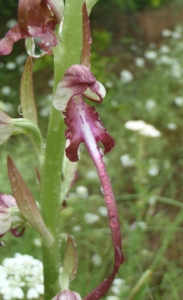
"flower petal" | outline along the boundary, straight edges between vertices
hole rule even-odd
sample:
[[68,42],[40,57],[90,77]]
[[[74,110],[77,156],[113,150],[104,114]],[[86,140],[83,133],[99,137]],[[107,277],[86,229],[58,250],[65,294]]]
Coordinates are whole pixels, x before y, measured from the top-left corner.
[[0,55],[7,55],[12,51],[14,40],[11,38],[6,38],[6,37],[0,40]]
[[89,88],[87,88],[87,89],[83,94],[84,96],[94,102],[98,102],[101,103],[106,94],[106,92],[105,88],[100,82],[96,81],[92,86],[91,84]]
[[0,192],[0,206],[5,208],[16,207],[17,207],[17,204],[15,198],[13,196],[5,194],[1,194]]
[[[69,144],[66,149],[66,155],[70,160],[74,162],[78,160],[78,150],[80,143],[85,142],[82,129],[82,124],[83,120],[81,120],[80,116],[76,108],[73,100],[72,99],[69,105],[69,106],[64,114],[66,116],[65,121],[65,123],[68,128],[65,133],[67,139]],[[99,116],[94,107],[90,106],[87,104],[83,102],[83,108],[85,115],[85,119],[90,125],[90,127],[95,138],[97,142],[101,141],[103,143],[104,147],[104,154],[110,151],[113,146],[114,146],[114,142],[113,138],[109,135],[106,128],[104,128],[102,122],[100,121]]]
[[23,235],[25,231],[26,228],[24,226],[19,233],[17,229],[18,228],[11,228],[10,230],[12,234],[16,237],[19,237]]
[[8,31],[3,39],[0,40],[0,55],[7,55],[11,52],[13,47],[13,43],[21,39],[25,38],[25,37],[20,31],[19,25],[16,25]]
[[104,87],[96,81],[96,79],[87,67],[80,65],[72,65],[66,72],[63,79],[62,80],[58,85],[55,93],[53,99],[53,104],[56,109],[63,111],[65,110],[70,100],[75,96],[84,94],[87,98],[96,102],[102,102],[103,96],[105,96],[104,89]]

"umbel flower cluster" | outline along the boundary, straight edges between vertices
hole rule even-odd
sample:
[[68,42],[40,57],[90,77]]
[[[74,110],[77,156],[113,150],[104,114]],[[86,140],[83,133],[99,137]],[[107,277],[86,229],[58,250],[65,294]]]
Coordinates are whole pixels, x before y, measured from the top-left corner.
[[[0,201],[0,235],[2,236],[10,229],[14,235],[19,236],[24,232],[25,226],[29,225],[41,235],[43,241],[44,300],[81,300],[80,294],[69,290],[69,283],[76,271],[77,265],[75,246],[73,239],[69,236],[67,243],[62,273],[58,272],[60,268],[59,224],[61,201],[67,193],[73,181],[76,168],[76,163],[79,159],[78,153],[80,144],[84,143],[95,165],[101,184],[107,209],[114,254],[114,265],[112,271],[105,280],[86,296],[83,300],[96,300],[101,298],[110,287],[124,259],[122,251],[120,225],[113,191],[102,156],[109,152],[114,146],[114,141],[101,121],[95,108],[85,102],[85,98],[98,103],[102,103],[105,93],[105,89],[102,84],[98,82],[90,70],[90,47],[91,41],[88,14],[96,1],[83,2],[83,0],[73,1],[69,0],[65,1],[65,7],[63,0],[20,0],[18,8],[18,23],[0,41],[0,55],[7,55],[12,51],[13,43],[25,38],[27,51],[30,56],[27,61],[23,72],[20,90],[20,96],[23,118],[13,119],[4,113],[0,111],[0,144],[4,143],[14,134],[25,134],[29,135],[39,159],[40,167],[37,173],[40,184],[42,207],[40,211],[31,192],[10,156],[7,161],[9,178],[14,198],[10,195],[1,194]],[[55,73],[53,97],[45,150],[42,146],[42,136],[38,124],[37,112],[34,97],[32,83],[32,57],[40,57],[44,54],[54,54],[54,63]],[[77,43],[75,52],[70,47],[70,34],[74,40],[78,33]],[[102,143],[104,148],[102,154],[98,146],[98,142]],[[38,293],[43,293],[39,286],[34,286]],[[33,290],[27,292],[27,299]],[[64,122],[66,126],[65,135],[64,136]],[[1,292],[7,300],[5,292]],[[66,145],[64,150],[62,145]],[[20,231],[16,231],[20,227]]]
[[15,257],[11,258],[5,258],[2,263],[0,267],[0,292],[2,295],[4,300],[19,299],[24,299],[26,296],[26,299],[37,299],[44,294],[43,275],[43,267],[42,262],[36,259],[29,255],[22,255],[16,252]]

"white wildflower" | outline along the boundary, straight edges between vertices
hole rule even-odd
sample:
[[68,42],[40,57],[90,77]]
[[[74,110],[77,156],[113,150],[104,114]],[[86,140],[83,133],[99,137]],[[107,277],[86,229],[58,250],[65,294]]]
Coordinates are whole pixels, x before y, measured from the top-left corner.
[[143,136],[150,137],[154,138],[159,137],[161,136],[161,132],[154,127],[153,125],[147,124],[146,125],[143,129],[142,128],[139,132],[139,134]]
[[176,130],[177,129],[177,125],[175,123],[171,122],[167,124],[167,128],[170,130]]
[[183,71],[181,65],[176,61],[174,61],[173,65],[172,63],[171,72],[171,76],[176,78],[180,78],[182,75]]
[[155,196],[151,196],[148,201],[149,205],[154,205],[156,202],[156,197]]
[[111,290],[115,295],[119,295],[121,292],[121,291],[120,287],[116,286],[112,286],[111,289]]
[[125,128],[133,131],[138,131],[144,128],[144,127],[146,123],[142,120],[132,120],[128,121],[124,124]]
[[176,97],[174,100],[175,104],[180,107],[181,106],[183,105],[183,97]]
[[138,228],[142,228],[140,229],[145,230],[147,229],[147,224],[145,222],[141,221],[136,221],[134,222],[130,225],[130,229],[134,230]]
[[153,50],[146,50],[144,55],[146,59],[153,60],[157,58],[157,52]]
[[136,121],[128,121],[124,124],[126,128],[133,131],[137,131],[139,134],[147,137],[151,137],[156,138],[154,137],[159,137],[161,136],[161,132],[156,129],[153,125],[147,124],[143,121],[142,120],[138,120]]
[[99,217],[97,214],[90,213],[86,213],[84,216],[85,220],[87,224],[93,224],[99,221],[100,218]]
[[76,232],[80,232],[82,228],[81,227],[80,225],[75,225],[72,229],[72,231]]
[[125,154],[120,157],[121,164],[125,167],[131,167],[135,165],[135,158],[131,158],[129,154]]
[[41,239],[39,238],[35,238],[33,241],[34,246],[38,248],[40,248],[42,245]]
[[98,212],[101,216],[106,217],[108,216],[107,208],[105,206],[101,206],[98,208]]
[[96,254],[92,257],[91,261],[94,266],[100,266],[102,264],[102,260],[101,256],[100,256],[97,254]]
[[145,60],[144,59],[140,57],[136,57],[135,60],[135,62],[136,66],[137,66],[141,68],[143,68],[145,65]]
[[13,62],[9,62],[6,64],[6,68],[9,70],[14,70],[16,68],[16,64]]
[[125,280],[121,278],[115,278],[113,282],[113,285],[120,287],[120,286],[124,286],[125,284]]
[[27,55],[23,54],[20,55],[15,58],[15,61],[17,65],[21,65],[26,61],[27,57]]
[[37,289],[33,288],[30,288],[27,292],[26,296],[28,300],[29,299],[37,299],[39,297],[39,293],[38,293]]
[[4,95],[9,95],[9,94],[11,90],[11,88],[9,86],[5,86],[1,88],[1,93]]
[[168,29],[164,29],[161,33],[163,37],[170,37],[172,32],[172,31]]
[[108,80],[105,84],[105,87],[108,88],[112,88],[113,86],[113,82],[109,81]]
[[17,288],[14,288],[13,293],[13,298],[19,299],[23,299],[24,298],[24,294],[23,290],[19,287],[15,287]]
[[157,104],[156,105],[156,101],[152,99],[148,99],[145,104],[146,110],[149,111],[150,111],[155,108]]
[[170,52],[170,48],[166,45],[162,45],[159,50],[160,52],[161,53],[166,54]]
[[123,70],[122,72],[121,70],[120,76],[121,80],[123,83],[127,83],[133,80],[133,76],[131,72],[127,70]]
[[148,172],[149,175],[154,177],[158,175],[159,171],[159,167],[154,159],[150,159],[150,166]]
[[16,253],[14,258],[8,258],[4,259],[0,268],[0,288],[1,294],[4,300],[20,299],[24,299],[26,291],[27,292],[26,299],[38,299],[40,295],[44,294],[43,277],[43,267],[42,262],[36,259],[29,255],[23,255]]
[[9,29],[13,27],[17,24],[17,21],[14,19],[10,19],[6,24],[6,25]]
[[91,170],[86,173],[86,177],[89,179],[96,180],[97,179],[98,181],[98,175],[96,171],[97,170]]
[[160,64],[165,65],[172,65],[173,64],[175,60],[170,57],[167,55],[163,55],[161,56],[156,60],[156,64],[162,65]]
[[78,186],[76,189],[76,193],[79,197],[83,198],[87,198],[88,196],[88,189],[86,187],[82,186]]
[[171,32],[171,37],[175,39],[180,39],[182,36],[183,35],[179,32],[173,31],[175,32]]
[[49,87],[53,87],[54,82],[53,79],[49,79],[48,81],[48,85]]

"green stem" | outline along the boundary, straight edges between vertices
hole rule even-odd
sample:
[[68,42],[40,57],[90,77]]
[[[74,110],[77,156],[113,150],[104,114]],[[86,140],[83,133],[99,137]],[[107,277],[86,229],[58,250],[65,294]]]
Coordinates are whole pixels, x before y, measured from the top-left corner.
[[[45,223],[54,237],[55,241],[51,248],[43,247],[43,257],[45,293],[44,300],[50,300],[58,293],[60,288],[58,282],[60,262],[59,249],[59,240],[60,228],[59,224],[60,220],[60,197],[61,175],[63,155],[65,144],[64,130],[65,130],[63,119],[61,113],[52,106],[49,123],[46,147],[45,152],[45,162],[42,169],[41,176],[41,180],[42,212]],[[82,39],[81,12],[83,0],[67,0],[65,4],[64,21],[61,44],[54,48],[54,68],[55,72],[54,77],[54,92],[61,79],[62,79],[67,68],[73,64],[77,64],[80,62]]]

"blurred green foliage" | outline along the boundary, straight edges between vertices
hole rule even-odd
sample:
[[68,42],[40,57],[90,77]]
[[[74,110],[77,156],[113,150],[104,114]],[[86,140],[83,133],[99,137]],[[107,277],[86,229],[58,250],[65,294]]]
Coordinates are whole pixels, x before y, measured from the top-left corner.
[[105,4],[105,8],[107,11],[107,7],[110,11],[110,9],[115,7],[116,8],[122,10],[120,11],[128,12],[141,11],[146,9],[155,8],[159,7],[168,3],[172,1],[173,2],[172,0],[114,0],[110,2],[105,3],[107,2],[104,0],[99,0],[97,3],[97,9],[102,9],[102,8]]

